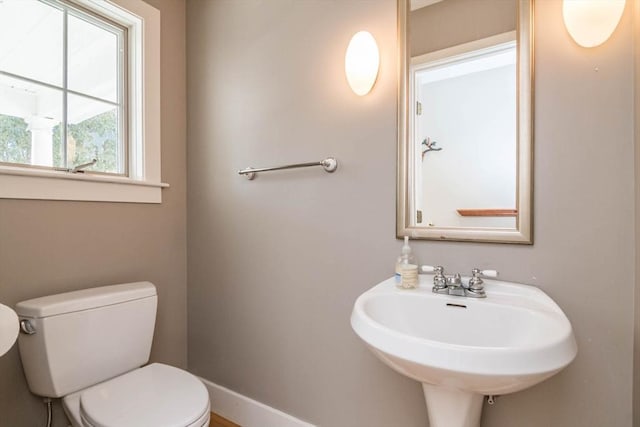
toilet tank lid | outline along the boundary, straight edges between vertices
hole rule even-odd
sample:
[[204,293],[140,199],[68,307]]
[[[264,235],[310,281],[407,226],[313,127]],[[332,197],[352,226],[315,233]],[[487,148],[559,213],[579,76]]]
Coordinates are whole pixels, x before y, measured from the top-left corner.
[[27,300],[16,304],[15,311],[19,316],[31,318],[41,318],[75,312],[154,296],[157,294],[155,286],[149,282],[136,282],[124,284],[105,286],[64,293]]

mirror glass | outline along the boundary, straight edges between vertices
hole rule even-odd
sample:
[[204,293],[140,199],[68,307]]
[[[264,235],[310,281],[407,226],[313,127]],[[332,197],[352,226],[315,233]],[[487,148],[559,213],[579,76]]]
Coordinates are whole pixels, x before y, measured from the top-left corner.
[[531,243],[531,165],[532,161],[531,72],[531,0],[399,0],[400,77],[398,147],[398,196],[397,235],[425,239],[519,243]]

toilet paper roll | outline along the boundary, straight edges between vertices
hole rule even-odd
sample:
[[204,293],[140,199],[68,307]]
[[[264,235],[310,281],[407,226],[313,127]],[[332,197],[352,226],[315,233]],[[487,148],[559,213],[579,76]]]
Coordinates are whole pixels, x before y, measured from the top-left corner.
[[0,356],[4,355],[13,345],[17,338],[19,331],[19,322],[17,314],[10,308],[4,305],[0,304]]

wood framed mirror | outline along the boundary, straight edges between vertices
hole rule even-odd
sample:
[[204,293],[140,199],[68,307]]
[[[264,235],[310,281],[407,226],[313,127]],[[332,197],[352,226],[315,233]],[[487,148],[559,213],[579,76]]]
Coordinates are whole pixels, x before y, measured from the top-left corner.
[[397,236],[417,239],[532,244],[533,98],[533,0],[398,0],[399,62],[397,175]]

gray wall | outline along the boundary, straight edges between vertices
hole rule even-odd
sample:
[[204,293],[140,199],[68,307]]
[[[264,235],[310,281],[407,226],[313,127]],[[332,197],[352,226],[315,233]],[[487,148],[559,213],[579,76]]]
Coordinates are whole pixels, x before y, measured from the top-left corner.
[[[186,145],[185,22],[185,3],[181,0],[147,0],[162,12],[162,129],[162,180],[171,184],[171,188],[163,190],[163,204],[157,205],[40,201],[0,200],[0,303],[11,306],[24,299],[95,286],[142,280],[148,280],[157,285],[159,296],[159,303],[152,359],[184,367],[187,361],[186,347]],[[40,400],[29,393],[20,363],[17,346],[0,359],[0,426],[29,427],[44,425],[44,407]],[[63,426],[64,417],[60,406],[56,405],[56,426]]]
[[[395,140],[396,40],[395,2],[391,0],[351,1],[227,1],[189,0],[187,4],[189,148],[188,157],[189,367],[199,375],[299,417],[324,426],[350,427],[425,426],[426,416],[420,385],[395,373],[376,360],[349,327],[349,315],[356,296],[390,275],[401,244],[395,240]],[[413,243],[421,263],[444,264],[449,271],[467,271],[474,266],[497,268],[504,278],[540,286],[558,302],[573,322],[579,347],[577,360],[559,375],[527,391],[501,397],[495,406],[485,408],[483,425],[531,427],[630,426],[632,418],[632,380],[634,241],[633,87],[631,13],[628,9],[616,33],[603,47],[589,50],[578,47],[564,30],[560,0],[536,2],[535,245],[525,246],[428,242]],[[344,51],[352,34],[361,29],[372,31],[381,48],[382,71],[371,94],[362,98],[352,95],[343,75]],[[329,154],[338,157],[341,166],[333,176],[316,169],[264,174],[251,183],[235,174],[239,168],[319,159]]]

